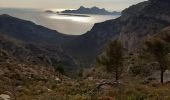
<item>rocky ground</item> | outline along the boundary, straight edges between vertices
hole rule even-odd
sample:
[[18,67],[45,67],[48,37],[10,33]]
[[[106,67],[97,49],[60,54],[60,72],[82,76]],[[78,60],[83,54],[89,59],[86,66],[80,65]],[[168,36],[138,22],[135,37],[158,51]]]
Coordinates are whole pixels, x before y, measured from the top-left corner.
[[122,78],[120,79],[120,83],[112,85],[102,85],[98,87],[99,85],[107,82],[115,82],[110,80],[114,78],[103,71],[101,71],[97,68],[88,70],[83,73],[82,77],[76,79],[72,79],[58,73],[54,71],[53,67],[46,67],[42,66],[18,62],[11,58],[12,59],[1,59],[0,68],[0,98],[3,100],[169,100],[170,98],[170,89],[169,91],[170,83],[168,82],[169,72],[166,72],[165,77],[166,82],[163,85],[159,84],[159,80],[157,80],[158,75],[158,72],[155,72],[156,74],[151,75],[152,78],[137,76],[132,76],[128,74],[123,74]]

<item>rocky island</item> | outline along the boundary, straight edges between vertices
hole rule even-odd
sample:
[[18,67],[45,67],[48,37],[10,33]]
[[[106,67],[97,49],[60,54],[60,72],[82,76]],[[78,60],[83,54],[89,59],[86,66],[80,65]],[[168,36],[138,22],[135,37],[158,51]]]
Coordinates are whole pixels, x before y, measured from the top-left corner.
[[65,10],[58,13],[66,13],[79,14],[91,14],[104,15],[119,15],[122,13],[120,12],[115,11],[111,12],[110,12],[103,8],[101,9],[97,7],[87,8],[83,6],[82,6],[76,10]]

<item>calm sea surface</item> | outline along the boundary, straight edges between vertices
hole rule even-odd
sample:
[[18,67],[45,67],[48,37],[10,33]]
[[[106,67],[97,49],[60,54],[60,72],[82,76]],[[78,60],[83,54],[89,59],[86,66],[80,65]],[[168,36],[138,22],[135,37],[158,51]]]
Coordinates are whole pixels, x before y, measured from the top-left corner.
[[31,9],[18,9],[0,8],[0,14],[8,14],[12,16],[17,17],[22,19],[31,21],[39,25],[45,26],[46,27],[50,29],[57,30],[59,32],[67,34],[78,35],[83,34],[88,31],[93,27],[94,23],[97,23],[112,19],[114,19],[120,16],[121,15],[87,15],[91,17],[75,16],[61,15],[49,13],[45,13],[45,12],[41,10]]

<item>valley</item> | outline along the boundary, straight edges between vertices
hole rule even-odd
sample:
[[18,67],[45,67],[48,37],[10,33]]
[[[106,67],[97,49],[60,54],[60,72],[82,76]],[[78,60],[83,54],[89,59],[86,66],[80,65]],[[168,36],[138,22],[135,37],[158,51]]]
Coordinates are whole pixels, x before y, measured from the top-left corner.
[[[91,30],[90,30],[85,33],[77,35],[69,34],[64,34],[58,31],[47,28],[30,21],[25,20],[5,14],[0,15],[0,99],[5,100],[82,100],[170,100],[170,74],[169,70],[170,54],[170,0],[148,0],[129,7],[122,11],[121,16],[101,22],[95,23]],[[5,96],[9,98],[11,99],[5,99]],[[63,14],[61,18],[65,18]]]

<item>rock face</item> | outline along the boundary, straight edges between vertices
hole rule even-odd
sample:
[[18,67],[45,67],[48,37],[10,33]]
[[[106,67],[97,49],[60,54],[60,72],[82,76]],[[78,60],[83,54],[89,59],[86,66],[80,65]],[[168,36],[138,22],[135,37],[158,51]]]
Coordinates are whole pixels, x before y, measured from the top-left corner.
[[[140,46],[144,38],[151,36],[157,33],[164,28],[170,25],[170,11],[169,13],[170,8],[168,2],[165,0],[152,0],[150,1],[141,3],[137,5],[137,11],[132,14],[129,13],[131,13],[131,9],[135,7],[136,6],[133,6],[128,9],[124,10],[121,17],[121,21],[125,23],[122,27],[121,31],[120,32],[120,37],[122,40],[126,48],[128,48],[129,51],[133,51],[134,50]],[[128,17],[128,18],[126,17],[127,15]]]
[[76,10],[66,10],[59,13],[68,13],[81,14],[93,14],[106,15],[119,15],[122,13],[118,12],[115,12],[117,11],[111,12],[107,11],[103,8],[104,9],[97,8],[99,7],[86,8],[82,6],[78,9]]
[[93,28],[88,32],[74,40],[72,44],[73,44],[72,48],[70,48],[70,52],[71,52],[75,55],[76,55],[81,58],[80,55],[84,54],[83,57],[84,57],[86,61],[88,57],[88,61],[92,61],[97,55],[101,53],[102,48],[104,48],[106,43],[111,39],[117,38],[119,37],[122,41],[124,45],[125,48],[129,51],[133,51],[139,48],[142,44],[144,39],[157,33],[164,28],[169,26],[170,24],[170,1],[168,0],[149,0],[151,1],[146,1],[132,6],[128,8],[123,11],[121,17],[118,18],[113,20],[109,20],[104,22],[95,24]]

